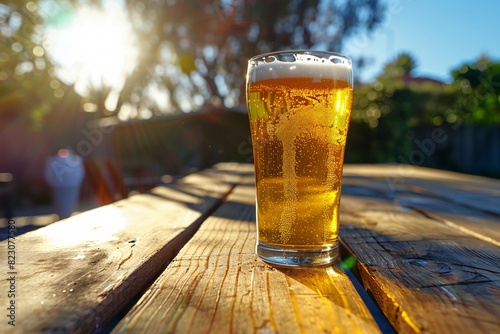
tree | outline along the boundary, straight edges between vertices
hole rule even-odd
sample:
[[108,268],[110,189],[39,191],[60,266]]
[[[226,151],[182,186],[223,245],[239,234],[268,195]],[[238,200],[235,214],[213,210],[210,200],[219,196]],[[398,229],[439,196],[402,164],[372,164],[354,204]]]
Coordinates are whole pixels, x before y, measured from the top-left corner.
[[34,2],[22,1],[9,1],[0,5],[0,33],[1,37],[0,54],[0,119],[5,124],[7,120],[19,117],[30,118],[32,127],[41,128],[43,118],[51,109],[53,105],[59,103],[64,96],[71,88],[64,85],[55,78],[52,72],[53,66],[42,45],[43,39],[38,28],[44,23]]
[[150,1],[127,0],[127,7],[139,37],[142,53],[136,71],[128,78],[120,97],[120,103],[133,101],[137,104],[150,103],[144,87],[154,83],[169,93],[169,101],[180,110],[186,95],[190,96],[189,107],[194,110],[207,101],[228,106],[244,103],[244,84],[247,59],[253,55],[274,50],[319,48],[341,51],[345,42],[362,28],[372,31],[383,21],[384,8],[380,0],[356,0],[352,1],[314,0],[239,0],[230,1],[196,0]]
[[406,52],[402,52],[394,60],[390,62],[385,65],[383,73],[379,76],[378,81],[400,81],[406,78],[411,78],[414,72],[417,67],[417,62],[415,58],[410,54]]
[[472,63],[466,63],[451,72],[454,79],[453,87],[456,89],[457,97],[455,104],[454,112],[449,114],[448,116],[452,122],[458,122],[468,124],[500,124],[500,98],[500,63],[495,62],[484,54]]
[[414,77],[417,61],[410,53],[402,53],[384,66],[384,70],[373,83],[360,86],[355,90],[351,128],[358,131],[350,131],[351,151],[364,153],[358,154],[346,155],[346,159],[376,162],[404,162],[413,147],[412,141],[415,129],[419,126],[426,125],[440,125],[454,103],[455,95],[453,89],[441,82],[428,78]]
[[[313,48],[340,51],[346,41],[361,30],[372,31],[383,21],[385,9],[381,0],[356,0],[348,1],[326,0],[174,0],[168,1],[146,0],[124,0],[139,43],[140,55],[135,71],[127,78],[118,100],[117,110],[125,103],[138,109],[147,108],[158,114],[166,112],[190,111],[198,109],[207,102],[217,105],[234,106],[244,103],[244,84],[247,59],[251,56],[272,50]],[[14,113],[25,113],[28,108],[33,115],[47,114],[60,97],[62,90],[73,89],[62,82],[50,84],[56,79],[53,64],[44,49],[43,27],[51,17],[41,14],[40,8],[49,5],[72,10],[84,4],[103,8],[104,0],[4,0],[0,7],[0,34],[6,43],[2,46],[1,56],[9,60],[2,62],[0,78],[7,85],[2,85],[4,97],[19,93],[31,95],[43,89],[48,90],[43,101],[31,100],[28,107],[24,105]],[[152,86],[165,93],[163,98],[172,106],[169,110],[162,110],[155,96],[150,93]],[[30,85],[31,80],[22,80],[36,73],[45,81]],[[102,104],[103,96],[94,91],[93,95],[99,97],[97,105]],[[14,104],[20,106],[19,99],[15,97]]]

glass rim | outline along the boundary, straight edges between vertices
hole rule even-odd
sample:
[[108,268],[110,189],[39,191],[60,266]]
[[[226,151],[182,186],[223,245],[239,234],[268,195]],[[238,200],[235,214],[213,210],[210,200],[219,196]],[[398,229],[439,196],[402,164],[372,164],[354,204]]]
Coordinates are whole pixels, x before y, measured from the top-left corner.
[[253,56],[253,57],[249,58],[248,62],[252,62],[266,57],[279,55],[292,54],[298,54],[318,56],[327,55],[332,56],[337,58],[341,58],[347,61],[348,65],[352,66],[352,59],[348,56],[337,52],[324,50],[319,50],[297,49],[291,49],[289,50],[285,50],[268,52]]

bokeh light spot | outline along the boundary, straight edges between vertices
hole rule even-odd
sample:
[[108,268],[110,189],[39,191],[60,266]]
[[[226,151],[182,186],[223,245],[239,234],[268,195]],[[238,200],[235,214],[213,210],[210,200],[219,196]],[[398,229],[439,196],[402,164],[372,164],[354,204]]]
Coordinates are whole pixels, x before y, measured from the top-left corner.
[[37,10],[37,5],[33,2],[29,2],[26,4],[26,8],[30,11],[33,12]]
[[452,113],[448,114],[446,119],[448,123],[455,123],[457,120],[457,116],[454,114],[450,114]]
[[45,53],[44,49],[40,46],[35,46],[33,49],[33,54],[38,57],[42,57]]
[[18,42],[13,42],[15,43],[12,43],[11,47],[13,51],[17,52],[21,52],[23,49],[23,48],[22,44]]
[[97,104],[88,102],[83,104],[83,110],[86,112],[96,112],[97,110]]
[[60,87],[60,82],[58,80],[54,79],[50,81],[50,87],[54,89],[56,89]]
[[377,91],[382,91],[382,90],[384,87],[383,83],[382,83],[379,81],[377,81],[374,85],[374,89]]
[[54,91],[54,96],[57,98],[62,98],[64,95],[64,91],[61,89],[59,88]]
[[439,126],[442,125],[443,121],[443,118],[439,116],[435,116],[433,119],[433,123],[435,126]]

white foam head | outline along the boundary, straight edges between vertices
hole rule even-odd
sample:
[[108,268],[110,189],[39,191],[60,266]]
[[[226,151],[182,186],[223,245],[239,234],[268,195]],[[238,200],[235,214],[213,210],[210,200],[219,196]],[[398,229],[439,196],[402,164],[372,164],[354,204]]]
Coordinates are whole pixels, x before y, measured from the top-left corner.
[[305,78],[341,80],[352,84],[352,69],[351,60],[344,56],[332,53],[318,51],[317,53],[312,51],[305,53],[298,51],[290,51],[281,53],[272,53],[255,57],[250,60],[247,73],[248,81],[252,83],[263,80],[283,78]]

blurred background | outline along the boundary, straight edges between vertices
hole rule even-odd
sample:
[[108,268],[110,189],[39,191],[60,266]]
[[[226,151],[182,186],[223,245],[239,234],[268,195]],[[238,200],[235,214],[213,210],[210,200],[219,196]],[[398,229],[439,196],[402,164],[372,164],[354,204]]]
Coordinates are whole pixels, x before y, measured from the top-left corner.
[[355,99],[346,153],[346,163],[403,163],[500,178],[500,42],[498,38],[500,3],[488,1],[327,0],[0,0],[0,197],[3,209],[0,217],[53,214],[53,180],[47,174],[48,162],[58,181],[75,173],[76,155],[80,157],[85,175],[79,189],[78,211],[108,203],[133,191],[142,191],[159,182],[169,182],[189,172],[207,167],[220,161],[252,162],[250,133],[246,112],[244,87],[247,58],[257,54],[282,49],[315,49],[337,51],[352,57],[355,65]]

